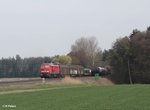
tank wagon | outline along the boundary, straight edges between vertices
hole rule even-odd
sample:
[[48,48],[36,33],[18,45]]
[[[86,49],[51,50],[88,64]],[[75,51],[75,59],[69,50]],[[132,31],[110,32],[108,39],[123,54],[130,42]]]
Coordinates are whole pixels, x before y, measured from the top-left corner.
[[99,76],[106,76],[110,74],[111,74],[111,72],[109,68],[97,67],[95,68],[93,68],[91,72],[91,75],[94,76],[95,74],[99,74]]

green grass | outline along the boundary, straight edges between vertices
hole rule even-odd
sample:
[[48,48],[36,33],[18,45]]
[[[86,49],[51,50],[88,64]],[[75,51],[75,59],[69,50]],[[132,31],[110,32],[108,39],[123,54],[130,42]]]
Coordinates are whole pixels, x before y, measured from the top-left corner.
[[[0,110],[150,110],[150,85],[131,85],[133,86],[127,85],[123,85],[103,86],[82,86],[84,85],[77,87],[73,86],[72,88],[64,88],[48,90],[45,90],[33,92],[29,92],[10,94],[6,94],[0,95]],[[14,108],[5,108],[1,106],[3,105],[15,105],[18,107]]]

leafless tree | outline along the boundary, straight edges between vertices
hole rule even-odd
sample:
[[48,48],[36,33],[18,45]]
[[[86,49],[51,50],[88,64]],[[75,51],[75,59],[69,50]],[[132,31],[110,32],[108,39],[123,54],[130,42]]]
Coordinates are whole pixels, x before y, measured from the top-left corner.
[[99,59],[99,56],[101,52],[101,50],[98,45],[98,41],[97,41],[96,37],[92,37],[84,38],[86,37],[82,37],[78,39],[77,39],[73,45],[72,45],[71,49],[71,53],[75,54],[73,55],[75,56],[79,59],[82,65],[85,66],[93,67],[95,66],[95,62]]

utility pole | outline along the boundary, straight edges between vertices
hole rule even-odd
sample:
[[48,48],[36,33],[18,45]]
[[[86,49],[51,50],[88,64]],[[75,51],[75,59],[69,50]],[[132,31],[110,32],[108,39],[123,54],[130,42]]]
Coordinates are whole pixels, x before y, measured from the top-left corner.
[[127,61],[128,67],[128,72],[130,84],[133,84],[131,75],[130,66],[129,57]]

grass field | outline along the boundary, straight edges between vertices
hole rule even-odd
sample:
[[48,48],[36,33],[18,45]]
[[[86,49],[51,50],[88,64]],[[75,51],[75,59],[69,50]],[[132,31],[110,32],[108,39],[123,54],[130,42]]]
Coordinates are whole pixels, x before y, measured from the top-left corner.
[[[39,86],[38,90],[39,89],[42,88],[42,89],[38,91],[26,92],[3,94],[0,95],[0,110],[150,110],[150,85],[122,85],[102,86],[88,86],[84,85],[72,86],[71,85],[64,87],[66,86],[60,87],[62,86],[54,87],[54,86],[50,88],[46,85],[47,86]],[[11,105],[15,105],[17,107],[10,107]],[[6,90],[9,91],[9,89]]]

